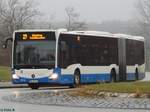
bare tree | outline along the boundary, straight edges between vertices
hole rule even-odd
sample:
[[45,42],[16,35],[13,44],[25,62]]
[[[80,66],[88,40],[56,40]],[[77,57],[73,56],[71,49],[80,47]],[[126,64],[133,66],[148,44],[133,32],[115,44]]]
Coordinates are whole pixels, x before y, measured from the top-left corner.
[[145,41],[146,45],[146,60],[147,66],[146,66],[147,68],[145,69],[150,70],[150,63],[149,65],[150,61],[150,45],[149,47],[150,41],[150,0],[138,0],[137,5],[136,3],[136,8],[139,14],[138,18],[138,22],[137,23],[139,28],[138,33],[146,38],[146,43]]
[[54,27],[54,20],[56,16],[56,14],[54,13],[49,16],[48,27],[49,29],[53,29]]
[[85,24],[87,23],[84,22],[79,20],[80,15],[78,14],[80,13],[75,12],[75,11],[74,7],[67,7],[66,6],[65,11],[67,15],[68,21],[67,20],[67,25],[66,26],[69,31],[76,30],[86,29],[85,28]]
[[[24,1],[18,0],[0,0],[0,36],[0,44],[4,39],[4,38],[8,37],[12,37],[13,32],[14,30],[26,28],[26,26],[32,25],[34,17],[40,14],[34,7],[36,6],[33,6],[37,4],[31,0]],[[0,64],[6,65],[10,65],[11,47],[7,47],[9,48],[5,51],[1,49],[0,50],[1,51],[0,55],[0,59],[3,59],[0,62]]]
[[21,2],[18,0],[0,0],[0,34],[4,37],[12,36],[13,31],[18,29],[22,29],[31,24],[34,21],[32,21],[35,16],[39,15],[39,13],[34,7],[34,2],[31,0]]
[[148,0],[138,0],[137,5],[136,3],[136,8],[139,14],[138,19],[138,23],[141,29],[142,35],[147,36],[145,37],[150,36],[150,31],[149,33],[150,29],[150,1]]

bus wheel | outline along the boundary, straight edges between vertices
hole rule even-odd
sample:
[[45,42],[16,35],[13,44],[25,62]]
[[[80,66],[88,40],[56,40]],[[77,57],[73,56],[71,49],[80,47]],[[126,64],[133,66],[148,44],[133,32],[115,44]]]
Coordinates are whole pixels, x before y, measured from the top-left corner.
[[79,87],[80,85],[80,71],[79,70],[75,70],[74,75],[74,81],[73,85],[69,86],[72,88]]
[[138,69],[136,67],[135,72],[135,80],[138,80],[139,79],[138,74],[139,76]]
[[112,69],[111,72],[110,78],[110,82],[116,82],[116,73],[115,69]]
[[28,86],[32,89],[38,89],[39,88],[39,84],[28,84]]

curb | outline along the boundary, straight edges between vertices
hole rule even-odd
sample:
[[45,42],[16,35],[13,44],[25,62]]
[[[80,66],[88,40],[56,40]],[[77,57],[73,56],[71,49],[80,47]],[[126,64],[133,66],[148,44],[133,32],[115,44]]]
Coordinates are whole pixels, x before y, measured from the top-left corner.
[[0,89],[4,89],[13,88],[11,89],[16,88],[28,88],[28,86],[0,86]]
[[14,88],[27,88],[28,86],[29,85],[23,84],[12,84],[12,82],[0,82],[0,89]]

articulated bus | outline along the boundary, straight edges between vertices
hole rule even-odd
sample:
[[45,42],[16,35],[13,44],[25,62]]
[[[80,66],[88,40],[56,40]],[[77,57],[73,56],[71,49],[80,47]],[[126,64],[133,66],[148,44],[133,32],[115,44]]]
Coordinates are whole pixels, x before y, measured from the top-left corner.
[[103,81],[104,82],[129,81],[133,81],[143,79],[145,75],[144,42],[144,37],[133,36],[121,34],[112,34],[107,32],[91,31],[77,31],[55,30],[20,30],[14,32],[13,38],[12,57],[12,79],[14,84],[27,84],[33,89],[37,89],[43,85],[55,85],[57,84],[62,85],[66,85],[71,87],[75,87],[81,84],[95,83]]

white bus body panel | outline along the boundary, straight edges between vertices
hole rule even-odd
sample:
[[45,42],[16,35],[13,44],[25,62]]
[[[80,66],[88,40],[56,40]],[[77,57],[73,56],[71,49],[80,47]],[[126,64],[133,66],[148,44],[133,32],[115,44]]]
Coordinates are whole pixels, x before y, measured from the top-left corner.
[[69,66],[65,69],[61,69],[62,76],[63,74],[67,75],[65,74],[71,75],[69,74],[74,74],[75,69],[79,68],[81,74],[86,74],[84,75],[89,74],[110,74],[112,68],[115,68],[117,74],[119,70],[118,71],[118,66],[114,64],[109,66],[83,66],[79,64],[73,64]]

